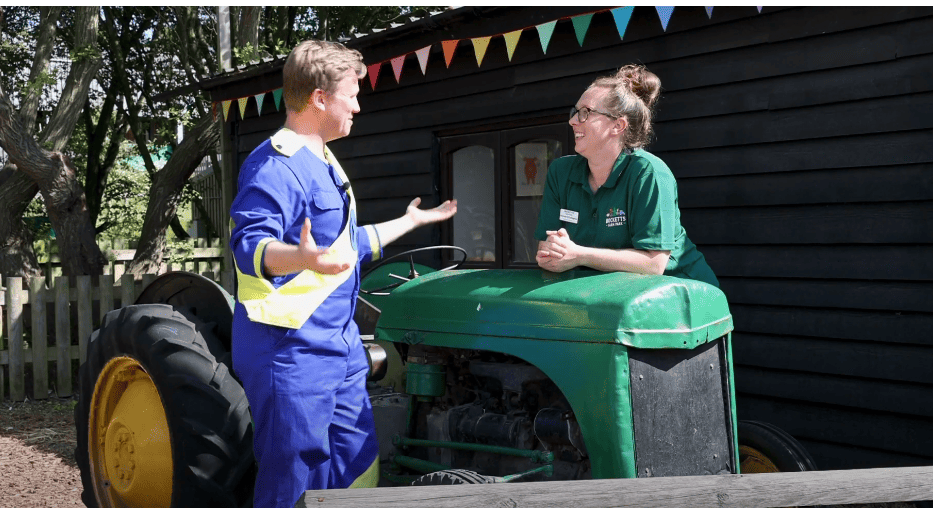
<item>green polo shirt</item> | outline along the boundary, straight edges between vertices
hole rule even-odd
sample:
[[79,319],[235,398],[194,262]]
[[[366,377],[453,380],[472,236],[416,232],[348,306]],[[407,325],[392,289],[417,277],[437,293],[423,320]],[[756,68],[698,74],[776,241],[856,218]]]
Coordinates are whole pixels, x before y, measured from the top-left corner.
[[676,180],[667,165],[654,155],[640,148],[630,152],[620,154],[606,182],[593,194],[588,181],[588,166],[585,158],[578,155],[561,157],[553,162],[548,170],[543,200],[535,235],[540,242],[547,239],[546,231],[565,228],[573,242],[584,246],[613,249],[633,248],[643,250],[662,250],[671,252],[665,275],[704,281],[718,287],[718,281],[702,255],[688,237],[680,222]]

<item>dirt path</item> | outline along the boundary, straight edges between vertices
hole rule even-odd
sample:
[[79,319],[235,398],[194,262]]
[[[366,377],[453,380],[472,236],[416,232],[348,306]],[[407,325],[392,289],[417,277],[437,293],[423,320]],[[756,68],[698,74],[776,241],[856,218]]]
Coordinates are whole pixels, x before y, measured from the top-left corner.
[[84,506],[80,499],[81,488],[80,474],[74,462],[75,432],[73,420],[73,402],[69,399],[54,399],[45,401],[31,401],[15,403],[6,401],[0,402],[0,508],[18,508]]
[[17,439],[0,435],[0,508],[16,508],[84,506],[80,499],[81,483],[78,469],[63,462],[62,458],[54,454],[39,450]]

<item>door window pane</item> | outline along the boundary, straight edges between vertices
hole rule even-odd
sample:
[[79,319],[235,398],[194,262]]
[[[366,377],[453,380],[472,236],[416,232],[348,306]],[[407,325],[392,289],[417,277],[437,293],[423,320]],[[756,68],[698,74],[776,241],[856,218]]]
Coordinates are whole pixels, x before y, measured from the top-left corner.
[[547,173],[547,169],[551,162],[562,155],[562,142],[550,139],[535,139],[515,145],[513,149],[512,166],[511,171],[514,176],[512,254],[512,262],[534,262],[537,248],[537,240],[533,237],[537,224]]
[[494,152],[491,148],[476,145],[460,149],[452,154],[452,179],[453,195],[458,201],[458,212],[453,218],[453,235],[454,245],[464,248],[467,252],[467,259],[473,261],[496,261],[496,232],[494,191],[495,173]]

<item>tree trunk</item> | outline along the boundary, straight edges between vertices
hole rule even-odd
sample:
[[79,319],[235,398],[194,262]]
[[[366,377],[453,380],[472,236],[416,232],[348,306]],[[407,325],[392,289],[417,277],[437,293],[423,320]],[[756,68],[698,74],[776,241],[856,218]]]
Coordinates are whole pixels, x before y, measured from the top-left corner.
[[62,8],[57,6],[40,8],[41,16],[39,35],[36,46],[36,51],[28,82],[30,88],[24,93],[21,103],[20,114],[25,126],[33,133],[36,126],[36,119],[42,91],[41,86],[37,86],[37,80],[42,73],[48,71],[57,31],[57,24]]
[[[25,225],[22,219],[25,208],[38,191],[38,186],[16,169],[12,164],[0,171],[0,203],[7,203],[0,208],[0,273],[6,277],[22,277],[28,280],[40,274],[38,261],[33,246],[33,234]],[[22,196],[31,196],[23,202]]]
[[[96,243],[93,228],[89,221],[82,187],[76,178],[74,167],[68,158],[59,152],[52,152],[42,149],[33,137],[27,134],[18,115],[4,92],[0,88],[0,145],[17,164],[18,173],[24,174],[39,186],[51,221],[55,229],[62,263],[63,273],[67,275],[100,274],[105,261]],[[24,230],[10,224],[11,235],[4,246],[15,253],[17,249],[31,248],[31,242],[23,236],[16,237],[16,232],[21,234]],[[20,182],[9,182],[5,183],[17,189],[29,189]],[[3,266],[15,264],[4,261]],[[17,218],[15,222],[23,223]]]
[[165,236],[167,227],[176,213],[184,186],[202,159],[217,146],[220,134],[215,123],[210,116],[206,116],[191,130],[163,168],[155,174],[149,196],[149,201],[141,235],[134,258],[127,268],[127,272],[135,274],[158,273],[166,244]]
[[[21,217],[37,190],[41,192],[56,236],[62,261],[62,271],[67,275],[101,274],[105,260],[98,247],[84,197],[84,191],[68,158],[58,152],[68,143],[88,95],[88,90],[101,65],[100,57],[97,53],[97,38],[98,16],[96,7],[77,7],[75,13],[75,48],[76,60],[72,63],[63,94],[46,129],[42,133],[42,145],[51,147],[52,151],[43,150],[32,136],[32,124],[24,125],[21,117],[14,109],[4,91],[0,88],[0,144],[19,169],[9,173],[0,194],[2,206],[0,230],[4,240],[0,254],[0,268],[13,270],[3,274],[28,278],[38,274],[38,263],[32,245],[32,236],[22,223]],[[58,21],[50,16],[44,19],[51,24]]]
[[[259,30],[262,11],[262,7],[250,6],[245,6],[240,8],[240,13],[239,20],[237,27],[236,47],[241,48],[249,47],[254,48],[258,48],[259,40]],[[244,64],[248,64],[248,62],[240,62]]]
[[87,97],[90,84],[100,67],[101,61],[97,49],[98,16],[96,7],[77,7],[75,17],[75,58],[66,82],[65,90],[46,129],[42,132],[42,144],[51,147],[52,151],[44,150],[32,136],[32,129],[25,126],[4,92],[0,88],[0,144],[17,167],[4,184],[3,214],[9,217],[16,216],[15,225],[5,221],[0,226],[0,234],[8,224],[9,232],[0,255],[14,257],[0,261],[2,268],[19,266],[22,272],[17,275],[29,278],[36,273],[38,264],[28,267],[35,259],[31,235],[23,236],[26,231],[20,219],[25,208],[35,195],[37,186],[42,194],[50,220],[55,230],[64,274],[69,275],[100,274],[105,261],[96,243],[93,225],[88,214],[83,189],[68,158],[59,152],[69,140]]

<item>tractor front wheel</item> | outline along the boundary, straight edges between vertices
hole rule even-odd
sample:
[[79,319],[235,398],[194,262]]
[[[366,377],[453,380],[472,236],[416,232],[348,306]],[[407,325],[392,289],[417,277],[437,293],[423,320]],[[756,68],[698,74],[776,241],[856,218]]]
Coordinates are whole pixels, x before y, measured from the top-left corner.
[[426,474],[414,480],[411,485],[416,486],[455,485],[470,484],[481,484],[496,483],[493,479],[469,470],[456,469],[444,470]]
[[107,313],[101,328],[90,335],[87,360],[79,371],[80,400],[74,411],[77,430],[76,460],[80,468],[83,487],[82,500],[87,507],[118,508],[242,507],[251,505],[255,466],[250,415],[244,391],[229,366],[229,356],[209,325],[166,304],[134,305]]

